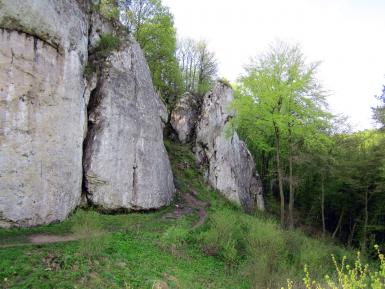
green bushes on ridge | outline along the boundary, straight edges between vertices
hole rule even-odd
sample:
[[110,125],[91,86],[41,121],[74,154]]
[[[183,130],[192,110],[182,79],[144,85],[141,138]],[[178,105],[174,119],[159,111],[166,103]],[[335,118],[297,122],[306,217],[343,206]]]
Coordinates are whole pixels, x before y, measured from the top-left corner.
[[297,280],[301,280],[304,266],[308,265],[313,271],[317,273],[317,277],[321,277],[333,271],[333,265],[330,261],[331,254],[341,257],[350,255],[348,251],[333,245],[309,238],[298,231],[289,232],[281,230],[278,224],[273,220],[256,218],[231,209],[224,208],[215,211],[210,218],[207,230],[201,233],[200,237],[203,251],[208,255],[214,255],[223,260],[228,268],[235,268],[241,271],[255,288],[279,288],[285,284],[288,277]]

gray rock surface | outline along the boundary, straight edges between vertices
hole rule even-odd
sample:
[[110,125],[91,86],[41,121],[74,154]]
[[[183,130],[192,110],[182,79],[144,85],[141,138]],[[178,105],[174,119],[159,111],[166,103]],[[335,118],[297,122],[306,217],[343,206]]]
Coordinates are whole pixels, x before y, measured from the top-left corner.
[[[162,132],[163,122],[167,121],[168,114],[158,95],[154,92],[147,64],[138,45],[129,40],[121,49],[109,57],[100,73],[91,75],[86,81],[83,74],[89,55],[96,47],[101,33],[114,32],[111,24],[106,23],[95,13],[89,13],[89,0],[0,0],[0,227],[21,226],[31,226],[63,220],[80,204],[82,197],[83,168],[86,174],[85,179],[89,201],[106,210],[125,209],[147,209],[158,208],[169,203],[174,192],[173,179],[169,161],[163,143]],[[83,155],[83,140],[88,154]]]
[[178,136],[179,141],[182,143],[187,143],[191,141],[195,131],[195,127],[197,123],[199,114],[199,105],[197,99],[197,97],[192,94],[188,92],[181,96],[172,112],[170,121],[171,125],[175,131]]
[[174,192],[173,178],[170,163],[163,143],[162,120],[167,113],[153,87],[149,70],[143,54],[137,43],[131,41],[109,56],[99,78],[97,86],[91,97],[89,107],[89,128],[85,150],[84,168],[88,200],[93,204],[107,210],[142,210],[158,208],[170,203]]
[[0,0],[0,162],[0,227],[15,226],[30,226],[62,220],[78,205],[81,192],[82,174],[82,145],[84,133],[85,113],[83,66],[87,59],[88,33],[88,18],[77,1],[23,0]]
[[244,142],[240,140],[235,132],[228,136],[226,134],[226,124],[233,113],[228,111],[228,106],[233,98],[233,94],[232,89],[218,81],[212,91],[205,96],[201,110],[200,118],[196,130],[196,137],[195,152],[197,161],[205,171],[205,177],[212,186],[217,189],[228,199],[240,205],[247,211],[252,211],[256,204],[259,209],[263,210],[264,206],[262,192],[262,185],[259,177],[256,171],[254,161]]

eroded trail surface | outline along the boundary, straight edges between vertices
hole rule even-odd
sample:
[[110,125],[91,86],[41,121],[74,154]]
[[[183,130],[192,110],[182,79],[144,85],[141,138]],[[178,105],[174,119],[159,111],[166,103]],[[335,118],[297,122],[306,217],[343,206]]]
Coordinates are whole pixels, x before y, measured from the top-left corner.
[[210,205],[206,202],[204,202],[197,199],[196,196],[197,195],[195,191],[190,191],[190,192],[182,194],[181,199],[175,206],[175,210],[165,215],[164,218],[178,219],[184,216],[193,214],[194,212],[198,212],[199,219],[192,227],[193,230],[199,227],[204,224],[207,218],[207,212],[206,208]]

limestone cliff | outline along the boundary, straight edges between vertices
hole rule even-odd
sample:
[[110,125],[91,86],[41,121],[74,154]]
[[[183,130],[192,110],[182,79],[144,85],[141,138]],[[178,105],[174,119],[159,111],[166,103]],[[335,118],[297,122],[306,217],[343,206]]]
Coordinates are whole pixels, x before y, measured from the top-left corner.
[[[96,46],[101,32],[113,32],[114,28],[93,12],[88,0],[0,0],[0,226],[30,226],[62,220],[79,205],[82,192],[83,168],[83,141],[87,134],[85,165],[86,174],[84,188],[88,189],[87,196],[90,202],[106,209],[125,208],[130,209],[137,208],[141,209],[156,208],[169,203],[174,190],[170,165],[163,145],[161,117],[165,115],[158,95],[154,92],[146,63],[138,46],[134,41],[128,40],[101,65],[103,69],[87,82],[83,75],[91,50]],[[92,92],[89,124],[92,130],[87,132],[87,105]],[[93,102],[92,97],[97,98],[97,105]]]
[[[247,211],[252,211],[256,205],[258,209],[263,210],[264,206],[261,181],[256,171],[255,164],[253,159],[244,142],[240,140],[236,132],[232,133],[229,137],[225,135],[225,127],[232,113],[228,111],[228,105],[233,99],[233,93],[231,88],[221,82],[217,82],[212,91],[205,95],[200,108],[189,108],[196,111],[199,116],[195,119],[195,113],[191,113],[186,107],[185,95],[181,99],[171,116],[171,122],[181,141],[185,141],[185,136],[195,134],[193,145],[197,161],[204,171],[206,180],[214,187],[218,189],[226,198],[240,205]],[[185,123],[195,123],[195,125],[186,126]]]
[[127,41],[118,51],[113,52],[106,60],[98,80],[98,84],[91,96],[89,114],[89,128],[85,150],[85,158],[84,162],[87,197],[90,202],[107,210],[121,209],[140,210],[157,208],[169,204],[172,198],[174,190],[173,179],[167,154],[163,142],[163,132],[161,120],[161,114],[167,114],[166,109],[157,96],[152,85],[151,78],[144,56],[138,44],[131,41]]
[[88,30],[88,18],[76,1],[49,1],[1,0],[0,5],[0,173],[0,226],[8,226],[12,225],[25,226],[47,223],[64,219],[78,204],[81,193],[82,175],[82,146],[84,133],[85,113],[83,66],[87,62]]

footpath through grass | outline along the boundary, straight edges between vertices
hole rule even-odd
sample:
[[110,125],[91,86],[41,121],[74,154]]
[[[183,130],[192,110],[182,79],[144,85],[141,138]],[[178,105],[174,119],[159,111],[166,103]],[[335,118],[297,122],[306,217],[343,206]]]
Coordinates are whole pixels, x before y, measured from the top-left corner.
[[265,215],[253,216],[244,214],[240,209],[226,201],[216,192],[204,183],[201,173],[196,168],[193,156],[188,147],[166,142],[173,168],[179,196],[190,191],[201,200],[210,204],[208,211],[208,221],[202,226],[192,229],[199,218],[197,211],[180,218],[166,218],[175,209],[174,205],[157,212],[113,215],[103,215],[96,212],[79,210],[63,223],[27,229],[0,229],[0,245],[28,242],[27,237],[31,233],[76,234],[80,237],[79,241],[40,245],[27,245],[0,249],[0,288],[192,288],[280,288],[286,284],[288,278],[294,281],[294,288],[302,288],[303,267],[307,263],[310,272],[317,278],[335,271],[330,257],[332,253],[338,259],[345,255],[351,256],[351,252],[332,244],[309,238],[300,232],[292,232],[282,231],[274,220]]

